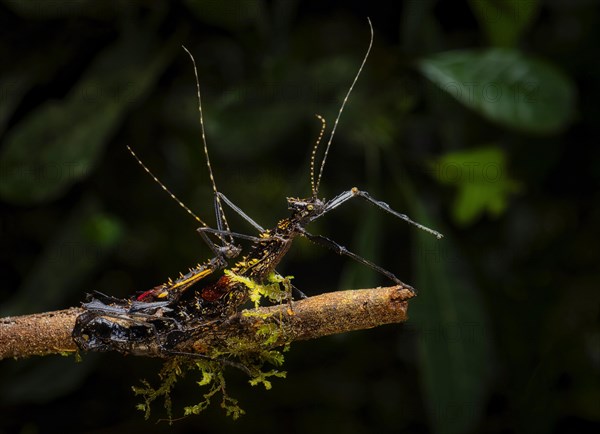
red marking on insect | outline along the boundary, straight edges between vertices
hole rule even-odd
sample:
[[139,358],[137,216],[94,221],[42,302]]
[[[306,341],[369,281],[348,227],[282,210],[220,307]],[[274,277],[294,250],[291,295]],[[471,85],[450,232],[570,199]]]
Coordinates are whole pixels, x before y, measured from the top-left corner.
[[227,293],[231,291],[231,279],[226,276],[222,276],[217,282],[211,285],[204,287],[201,292],[201,295],[203,299],[210,302],[217,301]]
[[147,301],[149,302],[153,300],[154,297],[156,297],[160,289],[162,289],[162,285],[159,285],[149,290],[145,291],[136,298],[136,301],[143,301],[141,302]]

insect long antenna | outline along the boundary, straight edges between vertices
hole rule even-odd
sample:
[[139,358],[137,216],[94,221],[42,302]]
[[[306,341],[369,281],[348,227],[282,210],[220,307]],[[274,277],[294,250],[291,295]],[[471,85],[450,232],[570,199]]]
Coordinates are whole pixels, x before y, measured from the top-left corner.
[[367,18],[370,29],[370,41],[369,45],[359,69],[343,101],[336,118],[327,144],[325,150],[313,194],[316,196],[318,191],[326,160],[336,129],[342,113],[350,95],[361,73],[369,55],[373,44],[374,34],[372,24],[369,18]]
[[[202,140],[207,166],[217,208],[216,212],[217,224],[218,228],[230,232],[230,230],[218,192],[210,161],[207,144],[204,124],[200,90],[199,79],[196,63],[194,57],[186,47],[182,45],[182,47],[190,57],[193,65],[196,83],[198,104],[198,108]],[[229,236],[230,243],[233,243],[233,237]]]
[[316,113],[316,116],[322,123],[320,132],[317,139],[312,151],[310,162],[310,177],[312,197],[316,198],[318,193],[316,184],[315,175],[315,162],[317,150],[326,129],[326,122],[324,118],[320,115]]
[[181,207],[198,222],[203,226],[207,228],[207,224],[194,213],[163,184],[150,170],[141,160],[128,144],[126,146],[128,150],[138,163],[153,179],[172,199],[178,203],[180,207]]

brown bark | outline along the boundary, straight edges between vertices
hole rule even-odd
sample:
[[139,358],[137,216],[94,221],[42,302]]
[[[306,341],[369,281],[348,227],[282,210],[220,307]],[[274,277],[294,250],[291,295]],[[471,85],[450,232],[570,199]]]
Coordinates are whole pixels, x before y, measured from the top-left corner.
[[71,337],[71,333],[74,326],[76,317],[84,311],[79,308],[71,308],[65,310],[36,314],[4,318],[0,320],[0,359],[12,357],[16,358],[37,355],[57,354],[67,352],[74,352],[77,348]]
[[[216,326],[215,333],[201,336],[193,341],[183,343],[180,347],[181,351],[200,352],[214,344],[215,336],[235,336],[240,339],[255,340],[257,330],[267,322],[276,322],[283,332],[274,346],[297,340],[305,340],[355,330],[372,328],[381,325],[407,321],[408,300],[413,297],[412,292],[399,286],[391,287],[331,292],[286,304],[247,310]],[[16,358],[32,356],[75,352],[77,348],[71,336],[76,317],[84,311],[80,308],[71,308],[65,310],[0,319],[0,359],[12,357]]]

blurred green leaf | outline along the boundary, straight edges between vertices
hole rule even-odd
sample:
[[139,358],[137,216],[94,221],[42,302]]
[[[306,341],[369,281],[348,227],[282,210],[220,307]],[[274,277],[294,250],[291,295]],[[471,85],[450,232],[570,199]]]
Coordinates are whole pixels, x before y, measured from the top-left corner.
[[497,147],[485,147],[449,153],[441,157],[432,164],[434,176],[442,183],[455,186],[457,190],[452,209],[452,214],[455,222],[464,225],[472,222],[487,211],[494,217],[504,212],[508,204],[509,195],[519,190],[519,184],[510,178],[508,174],[505,151]]
[[467,50],[444,52],[421,60],[419,67],[423,74],[443,90],[468,107],[489,119],[505,126],[533,133],[546,134],[556,132],[565,127],[573,118],[576,101],[576,92],[573,82],[548,62],[528,56],[515,50],[503,49],[490,49],[483,51]]
[[[455,246],[454,242],[448,235],[440,241],[427,233],[416,230],[413,248],[414,265],[416,272],[415,284],[420,291],[418,297],[410,305],[410,321],[417,327],[422,385],[433,432],[441,434],[459,434],[471,432],[482,416],[487,396],[492,362],[492,343],[485,311],[479,293],[480,289],[473,287],[473,279],[464,259]],[[411,192],[411,213],[416,221],[439,230],[440,224],[430,217]],[[404,189],[409,190],[405,181]]]
[[84,229],[87,237],[99,246],[105,247],[109,247],[115,244],[120,238],[122,234],[122,227],[119,221],[110,216],[103,214],[96,214],[88,221]]
[[[103,260],[120,239],[121,223],[109,215],[98,213],[95,205],[89,201],[85,201],[72,211],[56,235],[49,243],[35,266],[27,275],[26,279],[12,299],[2,304],[0,311],[0,315],[4,316],[38,312],[64,307],[64,300],[75,291],[83,296],[86,290],[78,286],[85,278],[102,266]],[[110,236],[99,237],[98,232],[109,232],[104,229],[97,230],[99,226],[110,227]]]
[[139,38],[126,38],[98,55],[96,61],[63,101],[50,101],[41,106],[8,133],[0,157],[0,197],[13,203],[29,204],[55,198],[74,183],[88,175],[106,144],[127,112],[132,109],[142,96],[154,83],[173,52],[172,48],[151,48],[146,40],[147,48],[143,49]]
[[480,24],[483,28],[492,44],[496,46],[511,47],[515,46],[520,36],[536,15],[539,9],[540,4],[539,0],[469,0],[472,9]]

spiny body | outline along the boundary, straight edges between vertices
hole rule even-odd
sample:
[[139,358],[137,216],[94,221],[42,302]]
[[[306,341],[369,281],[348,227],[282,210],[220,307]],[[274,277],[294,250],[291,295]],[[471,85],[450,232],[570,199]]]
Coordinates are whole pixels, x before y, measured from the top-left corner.
[[206,284],[194,291],[186,291],[191,287],[214,273],[224,265],[222,260],[214,258],[191,269],[187,273],[142,293],[135,299],[121,299],[105,296],[94,298],[82,306],[87,310],[77,318],[73,336],[80,347],[85,350],[107,351],[116,350],[125,353],[164,356],[182,340],[188,338],[190,329],[197,333],[206,324],[226,318],[235,313],[249,298],[249,288],[231,275],[243,277],[259,283],[265,282],[288,251],[296,235],[294,217],[281,220],[273,230],[265,230],[259,236],[259,240],[251,247],[250,252],[229,269],[230,273],[223,273],[216,282]]
[[145,292],[136,299],[140,301],[151,302],[165,299],[170,301],[169,306],[178,311],[183,311],[189,320],[193,315],[199,320],[203,320],[228,316],[234,313],[247,301],[249,296],[247,286],[231,278],[231,274],[249,279],[259,284],[266,283],[290,248],[294,238],[300,235],[297,231],[298,215],[280,220],[275,228],[266,230],[260,233],[256,242],[251,246],[248,254],[244,256],[232,266],[228,268],[229,273],[223,273],[216,282],[206,284],[192,292],[193,302],[186,301],[190,298],[184,294],[188,288],[216,271],[219,264],[213,259],[192,269],[188,273],[157,287]]

